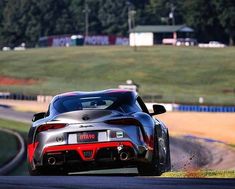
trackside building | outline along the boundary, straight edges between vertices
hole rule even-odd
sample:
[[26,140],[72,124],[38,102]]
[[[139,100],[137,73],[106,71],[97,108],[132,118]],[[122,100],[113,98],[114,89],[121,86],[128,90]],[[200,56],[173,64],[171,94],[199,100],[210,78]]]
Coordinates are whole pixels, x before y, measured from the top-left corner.
[[180,38],[185,38],[191,36],[194,31],[193,29],[185,25],[139,25],[132,29],[132,30],[129,35],[129,42],[130,46],[152,46],[156,44],[175,44],[177,39]]

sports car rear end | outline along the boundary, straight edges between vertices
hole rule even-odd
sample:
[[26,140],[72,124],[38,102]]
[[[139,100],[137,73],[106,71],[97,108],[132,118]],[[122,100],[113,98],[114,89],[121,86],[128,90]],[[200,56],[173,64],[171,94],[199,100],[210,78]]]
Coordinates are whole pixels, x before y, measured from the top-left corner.
[[[127,117],[119,119],[117,113],[102,111],[98,110],[94,111],[90,110],[85,112],[86,116],[92,117],[89,115],[98,113],[102,115],[107,114],[111,115],[108,115],[116,118],[111,120],[110,119],[103,122],[97,122],[100,117],[88,122],[79,123],[75,123],[64,117],[79,116],[80,112],[73,112],[64,114],[57,117],[57,121],[49,122],[46,124],[39,127],[35,140],[35,144],[34,161],[36,166],[42,166],[44,165],[52,167],[60,166],[63,167],[81,169],[92,169],[109,166],[121,167],[125,165],[129,166],[139,159],[139,157],[144,156],[146,149],[144,143],[141,139],[142,134],[138,125],[134,125],[136,120]],[[43,130],[43,127],[48,127],[48,125],[62,128]],[[62,123],[66,119],[68,123]],[[79,165],[74,167],[73,164],[77,164]],[[125,125],[122,124],[126,121]]]
[[138,96],[133,91],[110,90],[92,93],[86,92],[79,92],[67,93],[54,97],[49,107],[48,112],[38,114],[34,117],[33,124],[29,132],[28,143],[28,156],[29,170],[31,175],[60,174],[67,174],[68,172],[110,168],[128,167],[137,166],[144,163],[151,163],[154,159],[154,147],[155,125],[158,124],[160,130],[165,127],[153,119],[141,101],[137,102]]

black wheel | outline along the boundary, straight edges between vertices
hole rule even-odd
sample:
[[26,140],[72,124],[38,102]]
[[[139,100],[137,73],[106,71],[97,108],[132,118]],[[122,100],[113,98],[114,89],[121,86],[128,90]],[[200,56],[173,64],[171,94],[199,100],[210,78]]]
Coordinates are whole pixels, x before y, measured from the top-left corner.
[[167,155],[165,171],[171,171],[171,162],[170,149],[170,145],[169,132],[167,132]]
[[42,175],[42,172],[38,169],[32,169],[32,168],[30,164],[28,164],[28,171],[30,176],[37,176]]
[[144,176],[159,176],[161,175],[161,171],[153,164],[155,163],[150,163],[152,164],[139,164],[137,167],[139,174],[139,175]]
[[139,174],[139,175],[146,176],[160,176],[162,173],[162,171],[159,160],[159,150],[158,141],[157,130],[155,129],[154,141],[154,145],[153,156],[152,161],[149,163],[142,163],[137,166],[137,167]]
[[39,175],[44,176],[50,175],[53,176],[61,176],[68,175],[68,172],[67,171],[62,169],[56,168],[50,169],[52,168],[46,167],[47,168],[41,167],[39,169],[39,167],[35,169],[31,169],[33,168],[29,165],[28,166],[28,170],[30,175],[33,176],[41,176]]

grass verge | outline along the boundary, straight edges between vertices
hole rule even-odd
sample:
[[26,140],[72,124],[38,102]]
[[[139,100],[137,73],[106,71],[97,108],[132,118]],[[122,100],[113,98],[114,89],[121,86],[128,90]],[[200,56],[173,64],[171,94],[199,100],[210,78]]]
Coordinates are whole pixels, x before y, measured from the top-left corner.
[[203,49],[195,47],[183,47],[161,46],[139,48],[135,51],[129,47],[112,47],[83,47],[31,49],[19,52],[14,51],[6,52],[0,52],[0,76],[7,76],[24,79],[37,79],[39,83],[28,85],[15,85],[0,86],[0,90],[14,92],[38,94],[49,94],[53,95],[63,92],[77,90],[99,90],[107,88],[115,88],[120,84],[124,83],[127,79],[131,79],[140,85],[140,95],[150,94],[163,96],[159,101],[166,102],[197,103],[200,96],[204,97],[204,102],[210,104],[223,104],[234,105],[235,99],[233,91],[235,84],[235,57],[234,48],[212,49]]
[[169,172],[165,173],[160,177],[167,177],[184,178],[235,178],[235,171],[221,170],[215,170],[217,171],[211,170],[196,170],[194,171],[175,172]]
[[0,166],[3,165],[9,160],[14,157],[17,152],[17,142],[15,136],[13,136],[10,134],[6,133],[2,131],[0,131],[0,143],[1,147],[0,156]]
[[[9,134],[7,134],[0,132],[0,143],[1,147],[0,154],[0,164],[2,163],[10,157],[12,157],[16,154],[17,148],[17,143],[15,137]],[[1,128],[5,128],[17,131],[18,132],[26,139],[28,130],[29,130],[29,125],[24,123],[17,122],[8,120],[0,119],[0,126]],[[10,174],[12,175],[26,175],[28,174],[27,169],[26,158],[23,163],[15,170]]]

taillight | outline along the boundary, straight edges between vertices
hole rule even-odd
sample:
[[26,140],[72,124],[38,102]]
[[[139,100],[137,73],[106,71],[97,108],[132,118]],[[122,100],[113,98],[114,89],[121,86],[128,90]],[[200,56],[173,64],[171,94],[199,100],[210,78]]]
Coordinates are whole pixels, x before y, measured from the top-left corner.
[[65,124],[47,124],[39,126],[39,128],[37,130],[37,134],[43,131],[51,130],[55,129],[59,129],[64,127],[67,125]]
[[[117,119],[109,120],[105,121],[105,123],[115,125],[132,125],[139,126],[141,132],[140,133],[140,140],[143,141],[146,139],[146,135],[144,129],[142,125],[138,120],[131,118],[126,118],[122,119]],[[120,137],[121,139],[121,133],[117,133],[114,131],[115,132],[111,132],[111,138],[116,138]],[[123,137],[125,137],[125,133],[124,132]]]
[[115,125],[132,125],[141,126],[141,124],[138,120],[130,118],[125,118],[123,119],[117,119],[109,120],[105,121],[105,123]]

